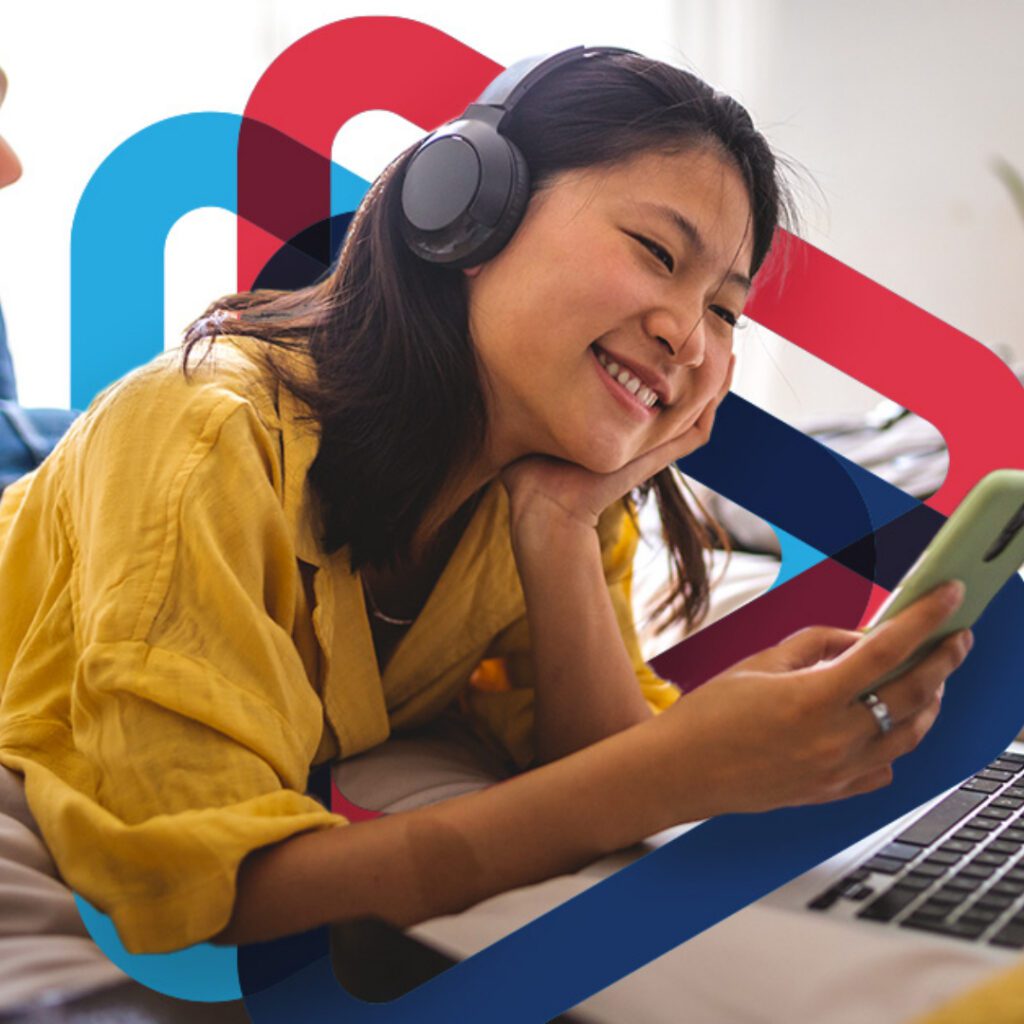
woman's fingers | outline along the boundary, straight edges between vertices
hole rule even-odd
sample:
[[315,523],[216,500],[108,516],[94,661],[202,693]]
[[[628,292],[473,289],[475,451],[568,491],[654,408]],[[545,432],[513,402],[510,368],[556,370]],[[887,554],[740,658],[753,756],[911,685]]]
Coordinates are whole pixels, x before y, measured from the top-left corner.
[[811,667],[823,661],[830,661],[846,651],[864,637],[860,631],[826,626],[813,626],[802,629],[788,637],[769,650],[774,656],[777,671],[790,671]]
[[731,387],[735,365],[735,355],[732,355],[725,379],[719,391],[707,404],[694,422],[678,435],[659,445],[635,459],[620,471],[631,483],[623,489],[623,493],[649,479],[668,466],[702,447],[710,438],[717,409]]
[[941,698],[934,694],[929,702],[896,724],[890,733],[880,737],[876,753],[879,763],[889,763],[915,749],[933,725],[941,709]]
[[890,784],[893,779],[893,770],[891,765],[887,764],[873,769],[858,776],[849,782],[836,793],[826,799],[841,799],[871,792]]
[[[949,636],[923,660],[901,677],[887,684],[878,691],[878,696],[885,702],[894,723],[898,725],[912,718],[938,698],[945,681],[962,663],[970,647],[970,631],[964,630]],[[868,713],[865,724],[873,724],[873,717]],[[854,711],[858,705],[864,702],[854,701]]]
[[[836,660],[833,675],[835,698],[851,701],[871,685],[872,681],[880,678],[906,661],[928,637],[952,615],[963,599],[963,585],[957,582],[944,584],[934,589],[895,617],[862,636],[860,643],[854,645]],[[920,665],[928,663],[928,657]]]

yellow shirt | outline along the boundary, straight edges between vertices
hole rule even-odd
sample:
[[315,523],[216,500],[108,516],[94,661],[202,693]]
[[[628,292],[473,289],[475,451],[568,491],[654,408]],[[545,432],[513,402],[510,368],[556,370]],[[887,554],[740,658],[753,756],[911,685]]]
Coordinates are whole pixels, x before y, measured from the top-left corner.
[[[161,356],[106,390],[77,421],[44,466],[6,490],[0,510],[0,763],[24,775],[28,803],[63,876],[72,887],[112,917],[129,951],[162,952],[207,939],[228,924],[238,866],[248,852],[301,832],[346,823],[303,794],[310,765],[336,756],[349,757],[385,741],[392,729],[425,724],[459,696],[481,730],[501,742],[521,767],[531,759],[532,692],[524,600],[510,546],[505,491],[497,481],[487,489],[428,602],[379,675],[359,577],[350,571],[347,548],[327,557],[320,549],[304,482],[319,441],[294,395],[271,382],[247,353],[255,342],[222,340],[187,382],[177,352]],[[620,628],[645,697],[657,710],[672,704],[678,692],[644,665],[634,633],[629,602],[630,570],[638,536],[620,504],[607,511],[599,524],[605,571]],[[313,602],[307,600],[299,562],[313,566]],[[466,684],[481,663],[479,687]]]

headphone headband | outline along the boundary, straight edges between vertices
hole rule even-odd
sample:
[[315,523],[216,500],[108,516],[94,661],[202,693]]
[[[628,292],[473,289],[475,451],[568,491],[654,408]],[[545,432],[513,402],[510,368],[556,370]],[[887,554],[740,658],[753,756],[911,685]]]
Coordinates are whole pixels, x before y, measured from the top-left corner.
[[490,106],[502,109],[507,115],[531,87],[561,66],[598,55],[630,54],[640,56],[633,51],[616,47],[588,47],[581,45],[561,51],[525,58],[512,64],[488,85],[473,105]]
[[405,166],[401,197],[401,233],[410,250],[422,260],[455,268],[476,265],[496,255],[513,234],[524,213],[529,194],[529,171],[520,150],[499,131],[506,117],[533,86],[564,65],[597,56],[637,53],[623,48],[578,46],[554,53],[532,57],[513,63],[487,86],[478,98],[458,117],[435,131],[419,146]]

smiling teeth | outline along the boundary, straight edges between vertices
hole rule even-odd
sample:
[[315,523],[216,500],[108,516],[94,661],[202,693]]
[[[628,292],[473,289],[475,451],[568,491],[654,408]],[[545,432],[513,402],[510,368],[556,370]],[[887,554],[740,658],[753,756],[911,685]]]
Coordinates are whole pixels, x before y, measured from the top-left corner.
[[647,407],[653,407],[658,401],[657,394],[639,380],[626,369],[610,359],[604,352],[598,350],[597,354],[599,362],[609,375],[633,395]]

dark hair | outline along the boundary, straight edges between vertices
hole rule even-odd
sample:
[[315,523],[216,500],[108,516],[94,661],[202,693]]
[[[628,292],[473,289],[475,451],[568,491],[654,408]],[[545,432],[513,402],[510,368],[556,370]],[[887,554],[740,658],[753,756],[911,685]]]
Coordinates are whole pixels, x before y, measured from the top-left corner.
[[[481,379],[470,335],[463,273],[419,260],[407,249],[398,230],[403,169],[416,146],[398,156],[375,181],[354,215],[336,265],[322,281],[294,292],[258,291],[227,296],[213,303],[185,332],[184,369],[197,342],[231,333],[266,340],[265,359],[273,375],[308,406],[322,433],[318,453],[309,471],[309,482],[321,508],[323,546],[329,553],[349,544],[352,567],[390,565],[407,556],[416,528],[443,486],[478,454],[488,428]],[[743,107],[688,72],[636,55],[606,55],[564,65],[537,84],[510,113],[501,129],[525,155],[534,192],[563,171],[614,164],[646,151],[679,152],[710,145],[736,166],[745,182],[752,208],[752,276],[764,262],[779,220],[792,223],[792,205],[771,150]],[[681,612],[690,628],[706,615],[710,590],[704,553],[716,540],[728,550],[726,534],[705,512],[706,528],[687,503],[678,474],[669,467],[638,490],[644,498],[653,487],[671,560],[672,590],[656,611],[662,622]],[[273,357],[273,346],[308,348],[317,373],[314,379],[293,372]]]

